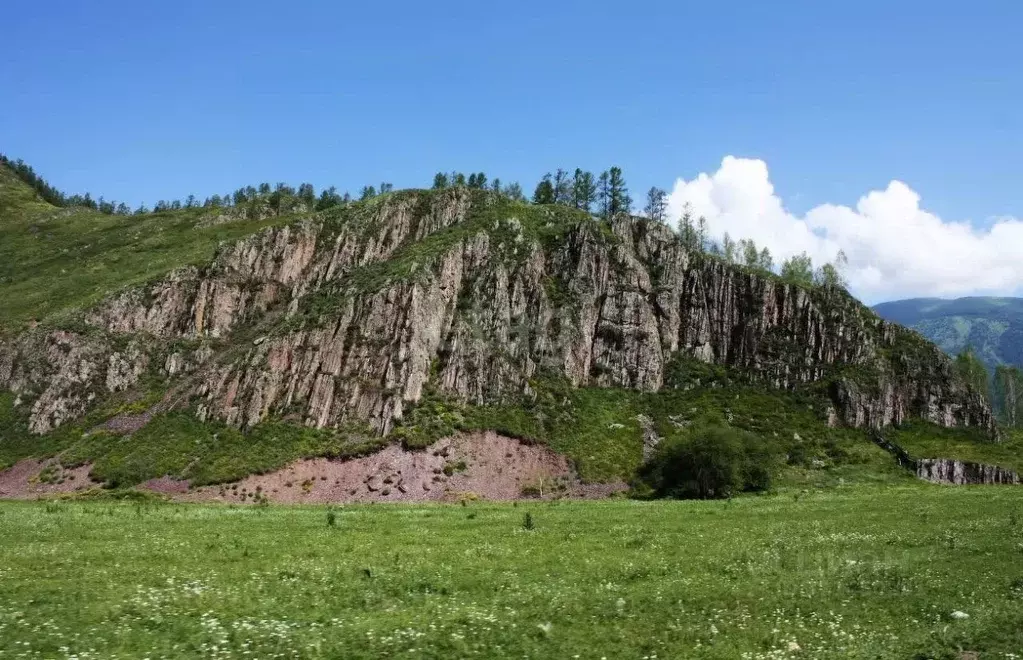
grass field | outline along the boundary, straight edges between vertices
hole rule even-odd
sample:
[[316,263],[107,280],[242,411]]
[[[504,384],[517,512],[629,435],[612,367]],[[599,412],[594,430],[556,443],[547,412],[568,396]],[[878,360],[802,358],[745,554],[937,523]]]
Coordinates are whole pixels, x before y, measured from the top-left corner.
[[[623,500],[510,504],[472,503],[467,506],[244,507],[108,502],[0,502],[0,657],[152,658],[227,657],[378,658],[967,658],[1023,658],[1023,489],[914,486],[858,487],[721,501],[645,502]],[[523,526],[528,512],[534,529]]]

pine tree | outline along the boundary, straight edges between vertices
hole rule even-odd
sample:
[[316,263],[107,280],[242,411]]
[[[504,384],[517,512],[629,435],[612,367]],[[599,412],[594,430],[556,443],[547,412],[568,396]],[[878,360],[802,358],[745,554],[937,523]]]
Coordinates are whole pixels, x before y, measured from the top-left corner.
[[485,189],[487,184],[487,176],[482,172],[478,172],[476,175],[476,188],[481,189]]
[[302,183],[299,187],[297,193],[297,197],[305,204],[308,209],[312,209],[316,201],[315,191],[313,185],[309,183]]
[[610,177],[609,172],[605,171],[600,174],[598,181],[598,190],[599,216],[606,219],[610,216],[611,210],[611,196]]
[[490,189],[494,192],[500,193],[502,189],[500,178],[496,178],[491,182]]
[[551,204],[555,203],[555,191],[552,182],[551,173],[546,173],[535,189],[533,197],[533,203],[538,204]]
[[683,245],[687,250],[696,251],[701,251],[698,229],[694,224],[691,205],[687,202],[683,207],[683,211],[678,223],[678,231]]
[[758,267],[765,272],[769,272],[773,271],[774,265],[772,256],[768,248],[765,246],[760,253],[758,261]]
[[620,213],[629,213],[631,209],[632,203],[623,175],[622,170],[616,166],[609,169],[609,194],[608,211],[609,217],[613,217]]
[[439,190],[447,188],[449,184],[449,180],[447,174],[441,172],[437,172],[434,177],[432,188],[436,190]]
[[337,192],[336,187],[332,186],[322,191],[316,203],[316,210],[323,210],[335,207],[341,205],[341,199]]
[[360,201],[364,201],[376,196],[376,189],[372,186],[364,186],[360,192]]

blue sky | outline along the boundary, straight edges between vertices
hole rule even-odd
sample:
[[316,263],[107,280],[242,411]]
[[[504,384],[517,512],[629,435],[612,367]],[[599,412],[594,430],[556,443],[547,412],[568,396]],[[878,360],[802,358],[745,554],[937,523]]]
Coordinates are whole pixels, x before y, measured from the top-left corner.
[[0,75],[0,152],[25,159],[57,187],[131,202],[217,193],[260,181],[310,182],[355,191],[364,183],[392,182],[397,187],[427,185],[436,170],[482,170],[530,189],[541,174],[556,167],[601,169],[621,165],[637,199],[650,184],[672,189],[676,180],[717,171],[726,155],[765,161],[776,193],[796,215],[825,203],[854,206],[860,197],[897,179],[919,194],[922,206],[946,221],[970,220],[984,228],[1001,216],[1023,217],[1023,68],[1018,48],[1023,2],[738,2],[724,3],[640,2],[479,3],[137,2],[97,2],[21,2],[5,7]]

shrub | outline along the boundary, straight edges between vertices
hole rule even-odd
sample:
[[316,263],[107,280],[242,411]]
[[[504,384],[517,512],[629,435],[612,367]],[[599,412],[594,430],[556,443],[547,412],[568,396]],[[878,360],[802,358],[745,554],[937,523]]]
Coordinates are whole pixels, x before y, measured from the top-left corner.
[[523,529],[527,530],[527,531],[535,529],[535,524],[531,512],[526,512],[524,516],[523,523]]
[[326,515],[326,523],[328,527],[333,527],[336,525],[337,515],[335,511],[331,508],[328,508]]
[[713,424],[696,427],[679,440],[664,443],[656,454],[640,471],[640,479],[656,496],[686,499],[727,498],[740,491],[761,491],[769,489],[771,484],[771,469],[779,453],[774,443],[748,432],[723,425]]
[[450,477],[457,472],[463,472],[467,470],[467,463],[463,460],[456,462],[446,462],[442,470],[445,475]]
[[521,496],[527,498],[537,498],[541,496],[541,490],[539,485],[535,484],[528,484],[521,487],[520,494]]

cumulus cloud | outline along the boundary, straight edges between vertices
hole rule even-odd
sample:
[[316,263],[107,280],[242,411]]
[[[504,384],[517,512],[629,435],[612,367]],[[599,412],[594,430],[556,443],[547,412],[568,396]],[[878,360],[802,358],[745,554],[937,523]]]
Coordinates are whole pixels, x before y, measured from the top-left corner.
[[830,204],[820,205],[799,216],[788,211],[773,188],[765,161],[727,156],[713,174],[702,173],[691,180],[678,179],[668,197],[669,218],[678,218],[687,202],[696,216],[705,216],[711,235],[719,238],[727,231],[734,239],[751,238],[761,247],[768,247],[777,261],[806,251],[817,264],[833,260],[840,249],[850,260],[845,273],[853,292],[868,302],[918,296],[949,297],[978,294],[1011,295],[1023,286],[1023,220],[1003,217],[983,231],[967,223],[946,221],[920,207],[920,196],[904,183],[893,179],[884,190],[869,191],[852,207]]

